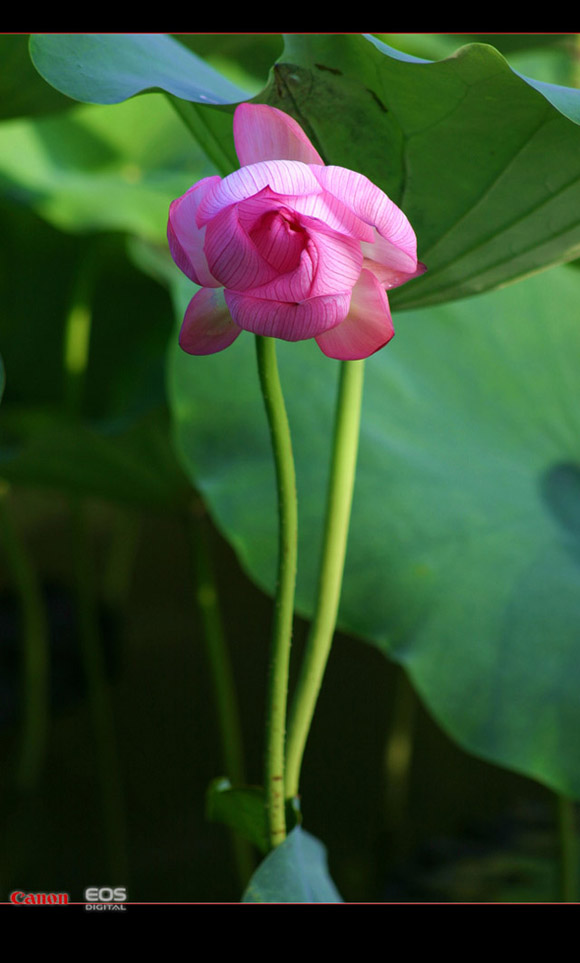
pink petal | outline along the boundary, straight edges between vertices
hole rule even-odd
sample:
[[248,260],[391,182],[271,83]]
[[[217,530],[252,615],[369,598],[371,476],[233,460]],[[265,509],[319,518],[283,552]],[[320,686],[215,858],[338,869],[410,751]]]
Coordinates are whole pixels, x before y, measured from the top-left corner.
[[302,217],[297,220],[297,226],[304,232],[305,244],[299,263],[296,268],[278,276],[258,287],[246,291],[254,297],[290,302],[349,292],[355,284],[360,274],[363,260],[359,242],[351,238],[333,231],[321,222],[312,218]]
[[[381,236],[375,229],[373,243],[362,242],[361,247],[365,259],[369,261],[369,267],[385,287],[395,287],[425,272],[426,267],[416,260],[415,252],[414,266],[410,269],[408,253],[396,246],[389,240]],[[416,241],[414,241],[412,250],[416,250]]]
[[356,283],[361,271],[363,259],[360,242],[352,238],[339,234],[317,220],[303,217],[302,222],[308,231],[311,243],[317,249],[318,261],[315,278],[309,296],[313,297],[345,291],[350,291]]
[[302,129],[294,119],[282,111],[266,105],[243,103],[236,108],[233,121],[234,142],[241,167],[267,160],[294,160],[309,164],[323,165],[324,162]]
[[254,224],[250,233],[250,238],[264,259],[280,274],[284,274],[295,269],[298,265],[302,254],[308,242],[308,237],[299,220],[293,212],[285,207],[277,207],[265,212]]
[[340,360],[359,360],[370,356],[384,346],[394,336],[394,332],[387,295],[372,273],[363,269],[359,280],[352,292],[351,307],[345,320],[337,326],[316,337],[317,343],[326,356]]
[[328,192],[318,194],[306,195],[284,199],[298,213],[318,219],[330,228],[342,234],[346,234],[361,241],[372,242],[375,236],[373,228],[358,217],[340,200]]
[[373,242],[378,235],[374,229],[359,218],[337,198],[326,192],[317,193],[310,195],[292,195],[275,193],[267,186],[259,193],[240,203],[240,222],[249,234],[253,224],[264,212],[276,207],[285,207],[299,214],[320,220],[326,227],[361,241]]
[[[247,294],[257,299],[275,302],[300,302],[310,298],[318,265],[318,249],[309,241],[301,253],[298,265],[292,270],[285,274],[278,274],[269,282],[246,290]],[[336,286],[332,289],[321,293],[333,295],[337,293]],[[341,290],[346,291],[349,285],[343,284]]]
[[289,195],[302,195],[322,192],[322,188],[312,171],[324,170],[322,167],[309,166],[297,161],[278,160],[256,163],[233,172],[206,192],[197,212],[197,223],[200,228],[224,208],[254,196],[268,186],[276,194]]
[[234,205],[224,209],[209,222],[206,228],[205,250],[210,271],[219,279],[221,285],[242,291],[267,282],[277,276],[278,271],[266,261],[239,222],[240,205]]
[[180,347],[191,355],[206,355],[218,352],[228,347],[238,336],[241,332],[240,328],[233,322],[224,299],[223,289],[201,288],[192,299],[186,311],[179,337]]
[[235,323],[241,328],[262,335],[280,338],[287,341],[297,341],[311,338],[340,323],[347,315],[350,302],[350,293],[319,297],[297,303],[284,302],[260,299],[233,291],[225,291],[225,298]]
[[337,197],[365,222],[374,226],[378,232],[389,244],[389,250],[398,251],[397,256],[399,260],[397,267],[410,273],[416,269],[416,236],[408,220],[401,210],[375,185],[365,176],[341,167],[311,167],[323,188]]
[[205,250],[210,271],[226,289],[251,293],[255,297],[277,301],[298,302],[309,298],[347,292],[353,287],[359,276],[363,261],[360,242],[333,230],[315,218],[297,216],[292,210],[276,204],[277,195],[264,191],[257,196],[224,209],[207,224]]
[[[418,261],[416,271],[410,273],[398,270],[396,268],[387,266],[365,257],[363,261],[363,268],[367,269],[373,273],[383,288],[391,289],[400,286],[410,280],[422,275],[427,269],[425,265]],[[361,245],[361,247],[367,248],[367,245]]]
[[211,176],[196,183],[182,196],[173,201],[170,206],[167,234],[170,249],[174,262],[186,276],[201,286],[216,287],[220,284],[211,274],[204,251],[205,228],[198,228],[196,221],[196,212],[205,193],[221,181],[220,176]]

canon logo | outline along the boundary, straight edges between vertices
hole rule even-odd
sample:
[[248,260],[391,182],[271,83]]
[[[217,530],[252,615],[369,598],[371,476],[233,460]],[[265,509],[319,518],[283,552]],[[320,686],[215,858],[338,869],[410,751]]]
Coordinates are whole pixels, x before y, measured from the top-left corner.
[[66,905],[69,901],[69,895],[66,893],[25,893],[21,891],[15,891],[10,894],[10,902],[14,904],[43,905]]

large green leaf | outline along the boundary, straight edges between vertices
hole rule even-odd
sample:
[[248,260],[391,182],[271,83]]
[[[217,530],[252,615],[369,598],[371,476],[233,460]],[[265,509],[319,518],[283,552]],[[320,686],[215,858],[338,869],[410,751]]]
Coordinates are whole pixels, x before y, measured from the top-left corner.
[[580,255],[580,91],[537,84],[543,95],[513,71],[494,47],[472,43],[445,60],[432,63],[405,56],[370,37],[337,35],[289,35],[269,86],[258,98],[290,112],[303,124],[328,162],[359,170],[385,190],[409,216],[418,236],[420,257],[429,267],[426,275],[392,293],[393,304],[400,307],[426,306],[484,291]]
[[[578,402],[580,272],[568,266],[485,296],[398,317],[394,343],[368,360],[358,474],[340,618],[341,627],[372,642],[406,666],[424,700],[446,730],[468,750],[580,797],[580,517],[580,418]],[[175,348],[171,362],[172,402],[182,460],[247,571],[266,591],[273,592],[276,566],[276,518],[274,478],[265,417],[257,385],[252,337],[243,334],[227,351],[209,358],[191,358]],[[314,343],[279,344],[279,357],[295,445],[300,511],[298,607],[306,616],[312,613],[338,366],[324,357]]]
[[52,86],[76,100],[92,103],[109,104],[118,103],[141,92],[151,90],[164,90],[184,100],[217,104],[239,102],[245,99],[246,92],[232,83],[177,41],[163,34],[39,34],[31,36],[30,55],[37,70]]
[[270,69],[282,50],[283,42],[280,34],[175,34],[175,38],[229,79],[252,95],[262,89],[267,80]]
[[325,848],[318,840],[297,826],[288,835],[285,841],[268,855],[255,872],[244,894],[242,901],[248,903],[330,903],[343,902],[328,873]]

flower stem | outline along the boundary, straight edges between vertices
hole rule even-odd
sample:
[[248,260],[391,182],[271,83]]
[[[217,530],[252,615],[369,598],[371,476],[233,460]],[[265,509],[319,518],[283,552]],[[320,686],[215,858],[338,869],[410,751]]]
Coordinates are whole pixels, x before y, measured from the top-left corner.
[[256,341],[259,376],[270,430],[276,471],[279,521],[278,562],[278,576],[267,700],[265,770],[265,790],[270,844],[273,849],[286,838],[285,801],[285,737],[289,663],[293,620],[297,559],[297,531],[298,527],[295,471],[289,426],[277,368],[275,342],[272,338],[257,336]]
[[306,743],[332,642],[338,613],[356,469],[364,372],[364,361],[346,361],[342,363],[334,433],[332,461],[328,493],[322,558],[319,576],[317,605],[308,640],[289,720],[286,779],[286,796],[292,797],[298,794],[301,766]]

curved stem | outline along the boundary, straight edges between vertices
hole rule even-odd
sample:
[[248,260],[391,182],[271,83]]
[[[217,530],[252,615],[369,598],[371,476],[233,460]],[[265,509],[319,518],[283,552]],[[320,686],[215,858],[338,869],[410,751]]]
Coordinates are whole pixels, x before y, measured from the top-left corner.
[[270,842],[273,849],[286,838],[284,779],[285,775],[285,735],[289,661],[292,632],[297,559],[297,535],[298,523],[295,473],[290,431],[277,368],[275,342],[272,338],[257,336],[256,341],[259,376],[269,424],[276,470],[279,524],[278,576],[267,702],[265,774],[265,785]]
[[342,365],[336,415],[331,470],[328,494],[322,557],[319,577],[317,605],[307,644],[290,716],[287,752],[286,796],[297,796],[303,755],[334,634],[340,597],[356,469],[364,372],[364,361],[344,361]]

